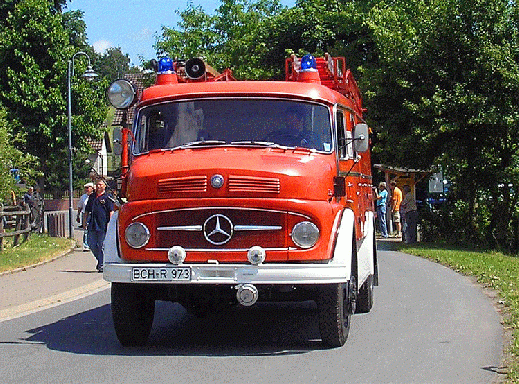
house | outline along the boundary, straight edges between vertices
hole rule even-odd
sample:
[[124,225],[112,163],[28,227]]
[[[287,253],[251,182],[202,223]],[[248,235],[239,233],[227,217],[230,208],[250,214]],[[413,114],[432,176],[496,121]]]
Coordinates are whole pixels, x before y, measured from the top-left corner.
[[91,147],[93,151],[88,155],[88,160],[90,163],[91,172],[94,172],[96,176],[100,176],[106,178],[108,174],[109,155],[112,151],[111,141],[108,134],[106,130],[101,140],[87,139],[87,141]]

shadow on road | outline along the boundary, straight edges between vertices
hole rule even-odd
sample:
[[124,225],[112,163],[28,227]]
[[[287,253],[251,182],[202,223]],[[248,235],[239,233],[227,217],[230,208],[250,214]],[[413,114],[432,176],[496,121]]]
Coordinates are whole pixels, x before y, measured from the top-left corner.
[[262,303],[250,308],[237,307],[200,319],[190,316],[181,305],[167,302],[157,302],[153,328],[147,346],[138,348],[125,348],[120,345],[113,329],[110,305],[106,305],[62,319],[53,323],[26,331],[30,336],[24,340],[33,343],[42,343],[52,350],[78,354],[105,355],[124,355],[161,356],[165,355],[188,356],[255,356],[305,353],[317,349],[322,349],[314,303],[308,302],[295,304],[291,303]]

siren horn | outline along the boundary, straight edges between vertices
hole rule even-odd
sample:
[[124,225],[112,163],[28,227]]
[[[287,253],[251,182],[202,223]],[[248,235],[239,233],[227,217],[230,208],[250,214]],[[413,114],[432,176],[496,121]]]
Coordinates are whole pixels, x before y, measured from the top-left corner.
[[190,79],[198,79],[205,75],[206,71],[206,66],[203,60],[199,58],[194,58],[187,60],[185,64],[185,71],[187,75]]

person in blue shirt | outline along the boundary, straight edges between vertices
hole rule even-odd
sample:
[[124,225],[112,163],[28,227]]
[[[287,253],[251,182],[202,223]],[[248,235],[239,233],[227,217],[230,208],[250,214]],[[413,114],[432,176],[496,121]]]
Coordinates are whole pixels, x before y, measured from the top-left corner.
[[85,209],[86,212],[90,213],[90,219],[87,228],[87,242],[97,261],[96,269],[100,272],[103,272],[103,261],[104,257],[103,252],[103,245],[107,230],[107,226],[114,209],[114,204],[106,192],[106,183],[102,178],[96,181],[96,188],[95,192],[90,194]]
[[388,234],[386,220],[387,201],[388,193],[386,187],[386,182],[380,182],[378,188],[376,206],[379,227],[382,237],[387,238]]

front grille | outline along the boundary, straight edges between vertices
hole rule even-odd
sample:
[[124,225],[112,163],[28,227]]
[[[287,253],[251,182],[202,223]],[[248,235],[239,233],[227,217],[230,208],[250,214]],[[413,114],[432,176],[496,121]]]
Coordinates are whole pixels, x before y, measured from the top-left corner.
[[271,193],[280,194],[280,180],[276,178],[268,178],[245,176],[229,176],[229,192],[236,192],[259,193]]
[[158,185],[158,189],[159,193],[202,193],[207,191],[207,176],[189,176],[185,177],[174,178],[159,180]]
[[[179,245],[187,249],[248,249],[256,244],[266,248],[287,248],[285,233],[286,219],[286,213],[277,211],[267,211],[252,209],[212,208],[203,208],[201,209],[182,209],[157,213],[154,220],[157,227],[157,231],[152,248],[168,249],[174,245]],[[215,215],[219,217],[218,228],[231,235],[229,240],[225,243],[225,235],[212,237],[213,242],[207,240],[206,234],[216,229]],[[207,221],[207,228],[203,227]]]

